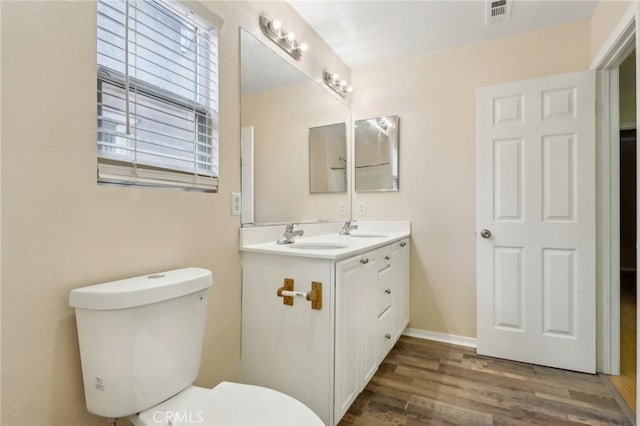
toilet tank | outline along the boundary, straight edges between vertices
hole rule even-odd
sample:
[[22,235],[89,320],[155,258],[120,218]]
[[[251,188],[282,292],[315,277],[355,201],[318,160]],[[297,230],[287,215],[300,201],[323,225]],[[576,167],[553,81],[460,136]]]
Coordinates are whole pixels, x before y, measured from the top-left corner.
[[116,418],[130,415],[147,409],[169,398],[193,383],[199,371],[209,288],[212,284],[212,276],[209,270],[198,268],[186,268],[89,286],[72,290],[69,299],[69,305],[75,309],[87,411],[100,416]]

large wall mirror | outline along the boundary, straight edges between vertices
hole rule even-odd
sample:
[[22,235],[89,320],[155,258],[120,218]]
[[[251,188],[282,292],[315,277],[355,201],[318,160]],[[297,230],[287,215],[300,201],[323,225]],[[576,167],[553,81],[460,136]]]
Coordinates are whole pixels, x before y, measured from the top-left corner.
[[398,116],[387,116],[355,121],[355,192],[382,191],[398,191],[399,187],[398,152],[398,134],[399,120]]
[[[340,221],[350,217],[350,202],[348,190],[347,149],[351,116],[349,108],[244,29],[241,29],[241,101],[242,157],[243,225],[280,222],[302,222],[320,220],[333,220]],[[317,187],[310,184],[311,173],[317,174]],[[340,134],[344,135],[343,149],[339,147]]]

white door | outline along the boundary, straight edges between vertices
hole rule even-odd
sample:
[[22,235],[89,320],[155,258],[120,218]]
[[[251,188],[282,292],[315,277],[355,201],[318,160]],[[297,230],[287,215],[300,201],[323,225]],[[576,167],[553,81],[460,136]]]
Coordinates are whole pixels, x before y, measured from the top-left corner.
[[481,88],[477,90],[476,193],[476,225],[477,341],[479,354],[590,373],[595,372],[595,140],[595,81],[593,72],[580,72]]

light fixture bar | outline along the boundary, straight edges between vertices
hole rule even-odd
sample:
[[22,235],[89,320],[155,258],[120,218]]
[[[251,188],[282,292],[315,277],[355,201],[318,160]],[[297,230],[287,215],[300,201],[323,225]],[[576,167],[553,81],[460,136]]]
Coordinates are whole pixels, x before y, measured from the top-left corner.
[[262,31],[268,38],[274,42],[291,56],[297,60],[301,60],[302,53],[308,49],[308,45],[305,43],[298,43],[294,32],[287,32],[282,27],[282,23],[278,20],[272,19],[266,15],[261,15],[259,18],[259,24]]
[[346,98],[348,94],[352,92],[353,88],[343,79],[340,79],[339,75],[335,73],[331,73],[323,70],[323,80],[326,85],[342,97]]

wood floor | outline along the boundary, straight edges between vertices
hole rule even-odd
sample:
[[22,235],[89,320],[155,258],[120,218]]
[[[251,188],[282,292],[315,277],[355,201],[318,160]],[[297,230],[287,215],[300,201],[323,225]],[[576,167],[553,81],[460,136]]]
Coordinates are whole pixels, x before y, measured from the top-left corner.
[[635,411],[636,407],[636,308],[635,281],[635,274],[629,278],[623,275],[621,278],[620,309],[620,376],[609,376],[611,381],[630,407]]
[[618,404],[611,386],[603,377],[478,356],[473,349],[403,336],[386,358],[373,378],[340,422],[339,426],[360,425],[372,426],[459,425],[633,425]]

